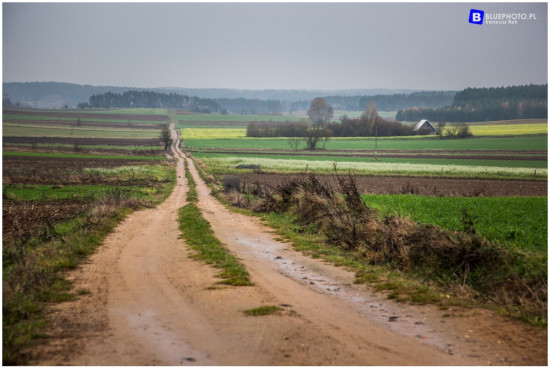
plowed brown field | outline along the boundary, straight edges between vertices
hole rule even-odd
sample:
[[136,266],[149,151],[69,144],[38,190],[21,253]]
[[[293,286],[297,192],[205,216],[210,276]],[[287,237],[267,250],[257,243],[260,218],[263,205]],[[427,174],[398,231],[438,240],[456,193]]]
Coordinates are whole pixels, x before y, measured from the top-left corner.
[[[547,181],[493,180],[459,179],[417,177],[406,177],[394,176],[390,177],[380,176],[357,176],[356,181],[360,191],[365,194],[414,194],[436,196],[547,196],[548,185]],[[307,175],[252,174],[241,174],[241,185],[252,187],[257,183],[273,187],[280,185],[289,180],[307,180]],[[331,175],[317,175],[318,179],[325,183],[335,183],[335,177]]]

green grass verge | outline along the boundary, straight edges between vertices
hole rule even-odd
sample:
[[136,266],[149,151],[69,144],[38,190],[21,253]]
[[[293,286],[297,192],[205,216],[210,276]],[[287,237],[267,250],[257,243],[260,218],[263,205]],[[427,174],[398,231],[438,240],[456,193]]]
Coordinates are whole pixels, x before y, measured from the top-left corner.
[[407,216],[419,223],[434,224],[449,230],[462,230],[464,226],[461,222],[462,210],[466,209],[468,213],[475,214],[474,224],[476,231],[486,239],[528,250],[547,252],[548,214],[548,199],[544,197],[437,197],[413,195],[363,195],[362,197],[368,206],[378,209],[383,216],[390,215]]
[[279,307],[271,305],[267,305],[269,306],[263,306],[251,309],[245,310],[244,309],[243,313],[249,316],[263,316],[273,314],[279,311],[282,311],[283,309]]

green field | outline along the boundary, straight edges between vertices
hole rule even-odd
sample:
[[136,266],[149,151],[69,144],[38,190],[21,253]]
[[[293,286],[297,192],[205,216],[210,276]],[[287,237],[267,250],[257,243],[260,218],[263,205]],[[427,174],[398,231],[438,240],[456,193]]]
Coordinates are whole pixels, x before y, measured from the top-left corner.
[[[459,151],[476,150],[548,150],[548,140],[546,134],[537,136],[493,137],[485,137],[465,139],[414,138],[378,138],[378,150],[455,150]],[[188,139],[183,135],[186,148],[207,148],[212,147],[216,148],[263,149],[291,149],[286,138],[236,138],[230,139],[218,138],[214,139],[193,130],[194,135],[202,138]],[[375,138],[334,138],[325,144],[327,150],[347,149],[351,150],[374,149],[375,143]]]
[[409,217],[419,223],[434,224],[450,230],[463,230],[463,225],[461,221],[463,207],[469,214],[474,215],[474,225],[478,233],[489,240],[511,245],[524,249],[536,251],[547,251],[548,202],[546,197],[434,197],[411,195],[362,195],[363,199],[367,205],[380,210],[383,215],[396,215]]
[[3,185],[2,190],[4,198],[12,200],[34,201],[41,200],[47,201],[60,200],[94,201],[108,195],[115,190],[119,190],[122,195],[128,197],[143,198],[147,198],[159,191],[153,188],[134,186],[91,185],[71,185],[63,186],[41,185]]

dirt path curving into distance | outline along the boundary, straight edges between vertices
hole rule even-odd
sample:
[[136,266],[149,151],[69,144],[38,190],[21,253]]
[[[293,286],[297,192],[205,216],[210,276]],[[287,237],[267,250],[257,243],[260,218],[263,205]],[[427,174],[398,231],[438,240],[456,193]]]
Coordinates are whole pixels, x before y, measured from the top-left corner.
[[[546,365],[546,333],[518,324],[485,311],[452,311],[462,317],[443,318],[443,312],[432,306],[411,306],[396,304],[372,293],[365,285],[353,285],[353,273],[304,256],[279,240],[256,219],[231,213],[214,199],[189,159],[190,170],[197,184],[199,206],[220,240],[245,264],[255,285],[248,287],[229,287],[216,285],[215,270],[189,257],[189,251],[179,236],[176,211],[184,205],[187,188],[183,167],[183,154],[176,148],[176,153],[181,159],[177,166],[178,182],[172,195],[159,207],[133,213],[106,239],[104,244],[86,264],[71,274],[75,290],[89,290],[77,300],[53,306],[50,316],[53,322],[48,343],[33,348],[31,364],[50,365],[486,365],[491,364]],[[245,316],[243,310],[275,304],[283,309],[274,315],[258,317]]]

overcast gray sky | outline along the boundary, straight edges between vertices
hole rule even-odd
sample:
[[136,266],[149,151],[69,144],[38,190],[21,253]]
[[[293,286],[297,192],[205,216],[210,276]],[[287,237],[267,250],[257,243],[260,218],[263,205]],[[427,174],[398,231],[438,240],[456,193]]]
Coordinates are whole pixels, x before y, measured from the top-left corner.
[[[484,87],[547,82],[548,29],[546,3],[303,3],[3,3],[3,82],[52,81],[84,84],[141,87],[235,88],[242,89],[353,89],[369,88],[458,90],[468,87]],[[515,25],[475,25],[467,22],[471,8],[491,13],[534,13],[537,19],[520,21]]]

